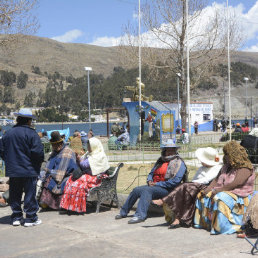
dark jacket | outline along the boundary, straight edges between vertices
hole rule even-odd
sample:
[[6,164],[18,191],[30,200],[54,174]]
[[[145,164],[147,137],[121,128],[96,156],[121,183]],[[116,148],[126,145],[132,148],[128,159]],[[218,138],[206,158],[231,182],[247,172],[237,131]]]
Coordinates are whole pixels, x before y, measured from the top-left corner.
[[26,125],[16,125],[5,133],[0,142],[0,154],[2,158],[5,162],[6,168],[6,177],[35,177],[39,175],[41,165],[44,159],[44,153],[43,146],[39,137],[35,130]]

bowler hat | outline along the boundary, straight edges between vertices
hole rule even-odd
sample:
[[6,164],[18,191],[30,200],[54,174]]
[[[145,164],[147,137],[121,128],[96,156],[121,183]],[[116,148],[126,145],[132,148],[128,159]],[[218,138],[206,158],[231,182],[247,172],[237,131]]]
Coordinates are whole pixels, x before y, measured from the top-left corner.
[[174,139],[175,140],[171,139],[169,139],[165,142],[163,142],[160,146],[160,148],[180,148],[180,146],[176,145],[176,140]]
[[28,108],[21,108],[18,112],[14,112],[14,115],[18,117],[21,116],[19,117],[24,117],[33,119],[37,119],[35,118],[37,117],[32,114],[32,110]]
[[51,139],[49,140],[51,144],[59,143],[63,141],[63,140],[59,132],[60,131],[53,131],[51,134]]

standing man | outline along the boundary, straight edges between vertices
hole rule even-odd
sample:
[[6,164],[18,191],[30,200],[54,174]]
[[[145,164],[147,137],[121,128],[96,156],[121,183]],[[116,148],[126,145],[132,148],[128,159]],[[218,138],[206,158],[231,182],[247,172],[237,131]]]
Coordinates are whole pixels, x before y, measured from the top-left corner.
[[9,183],[10,198],[9,203],[13,212],[11,216],[13,226],[20,226],[23,222],[23,212],[21,206],[22,194],[25,193],[24,200],[24,207],[23,209],[26,214],[26,217],[24,221],[24,227],[33,226],[41,224],[41,220],[38,219],[37,212],[39,207],[36,198],[36,185],[41,165],[44,159],[44,153],[43,146],[39,137],[35,130],[31,127],[32,119],[35,119],[30,109],[26,108],[21,108],[18,113],[13,114],[17,116],[16,125],[6,132],[0,141],[0,154],[6,165],[6,176],[10,178]]

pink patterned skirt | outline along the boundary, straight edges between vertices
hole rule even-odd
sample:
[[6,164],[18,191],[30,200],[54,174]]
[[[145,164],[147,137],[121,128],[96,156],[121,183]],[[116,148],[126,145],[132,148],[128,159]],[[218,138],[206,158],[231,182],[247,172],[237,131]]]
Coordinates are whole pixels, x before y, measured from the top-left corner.
[[86,200],[88,191],[92,188],[100,185],[102,179],[98,179],[97,176],[93,176],[86,174],[85,174],[75,181],[72,181],[72,177],[71,177],[67,180],[63,195],[61,200],[60,207],[67,210],[74,211],[79,213],[86,212]]

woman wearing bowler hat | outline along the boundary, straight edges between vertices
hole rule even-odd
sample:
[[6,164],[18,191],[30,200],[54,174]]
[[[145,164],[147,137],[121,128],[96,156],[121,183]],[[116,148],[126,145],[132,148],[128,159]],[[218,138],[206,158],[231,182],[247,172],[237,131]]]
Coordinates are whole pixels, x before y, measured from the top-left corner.
[[66,182],[73,171],[78,168],[76,161],[76,157],[75,153],[69,147],[64,144],[63,139],[58,131],[52,131],[50,142],[52,146],[52,151],[50,156],[46,165],[46,174],[44,179],[43,188],[39,202],[41,207],[44,208],[59,209],[60,202],[62,197]]
[[186,166],[184,162],[180,157],[177,151],[179,147],[178,147],[171,138],[165,144],[161,145],[161,156],[156,163],[149,174],[147,178],[147,185],[137,187],[133,189],[122,208],[121,207],[120,213],[114,218],[119,219],[126,218],[129,212],[139,198],[139,202],[136,211],[132,219],[127,222],[131,224],[142,222],[146,219],[149,206],[152,200],[165,197],[172,190],[179,184],[183,181],[186,173]]

